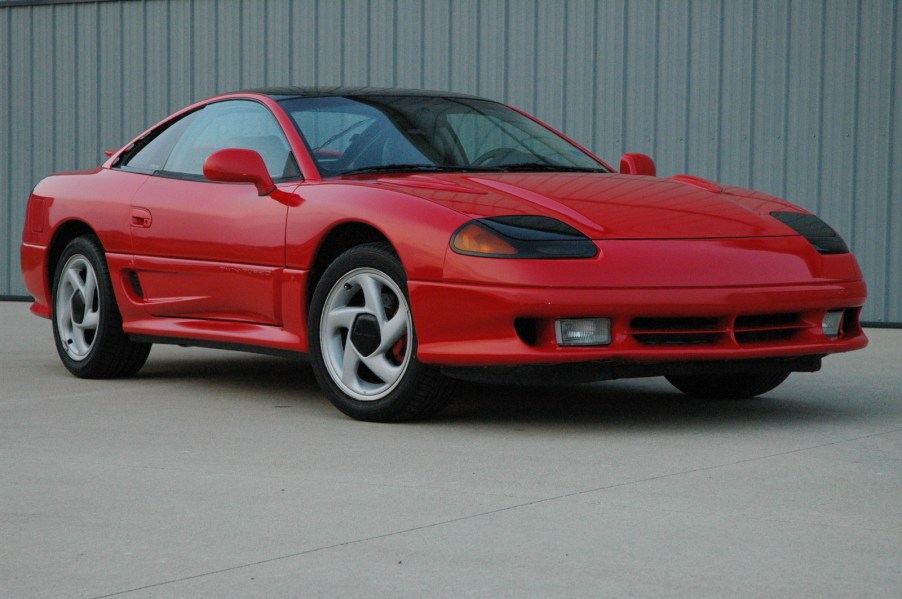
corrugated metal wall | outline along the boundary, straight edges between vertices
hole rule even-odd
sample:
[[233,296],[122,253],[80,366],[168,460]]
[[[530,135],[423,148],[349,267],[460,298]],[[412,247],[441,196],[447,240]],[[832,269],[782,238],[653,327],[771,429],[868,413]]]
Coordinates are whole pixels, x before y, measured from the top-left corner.
[[18,246],[26,197],[34,183],[49,172],[98,165],[104,149],[116,147],[178,107],[218,92],[271,84],[346,84],[448,89],[504,100],[538,115],[615,164],[622,151],[642,151],[656,157],[660,174],[691,173],[780,195],[819,213],[845,236],[860,258],[871,291],[866,320],[902,323],[902,150],[900,124],[899,22],[902,4],[891,0],[259,0],[135,0],[0,8],[0,236],[0,295],[24,294],[18,270]]

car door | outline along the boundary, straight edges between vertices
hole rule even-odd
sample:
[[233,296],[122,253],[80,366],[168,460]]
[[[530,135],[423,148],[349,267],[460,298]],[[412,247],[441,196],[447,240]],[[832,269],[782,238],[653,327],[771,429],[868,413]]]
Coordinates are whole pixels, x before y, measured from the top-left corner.
[[284,134],[269,109],[255,101],[233,100],[212,103],[182,118],[127,160],[123,168],[154,173],[133,197],[131,205],[131,237],[138,283],[146,309],[151,316],[225,320],[281,325],[279,288],[285,260],[285,229],[288,206],[267,196],[259,196],[256,188],[251,184],[210,182],[203,177],[203,164],[209,155],[223,148],[247,148],[260,152],[272,177],[283,190],[295,188],[300,175]]

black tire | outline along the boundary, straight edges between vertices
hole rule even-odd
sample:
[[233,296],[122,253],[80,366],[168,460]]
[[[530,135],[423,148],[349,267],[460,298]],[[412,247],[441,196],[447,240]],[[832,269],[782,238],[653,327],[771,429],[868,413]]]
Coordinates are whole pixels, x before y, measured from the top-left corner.
[[791,373],[784,371],[771,371],[770,372],[744,373],[717,375],[666,376],[666,378],[672,385],[685,394],[702,399],[748,399],[768,392],[780,385]]
[[57,265],[52,282],[52,324],[56,347],[64,366],[77,377],[94,379],[127,377],[136,374],[144,364],[152,344],[132,342],[122,330],[122,319],[115,298],[102,246],[96,236],[81,236],[71,241],[64,249]]
[[406,272],[389,244],[370,243],[354,247],[342,254],[326,269],[313,294],[308,319],[308,328],[311,356],[315,376],[330,401],[343,413],[358,420],[380,422],[402,421],[427,417],[440,411],[450,399],[451,385],[436,368],[422,364],[416,358],[416,335],[409,306]]

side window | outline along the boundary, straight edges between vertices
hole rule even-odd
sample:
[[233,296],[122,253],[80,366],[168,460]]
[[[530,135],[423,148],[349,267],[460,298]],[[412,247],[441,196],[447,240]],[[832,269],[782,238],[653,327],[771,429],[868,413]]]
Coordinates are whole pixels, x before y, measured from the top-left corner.
[[134,170],[149,174],[162,170],[175,144],[184,132],[203,110],[202,109],[184,116],[167,126],[161,131],[152,132],[149,141],[143,143],[129,153],[120,165],[125,167],[129,170]]
[[162,170],[173,174],[203,177],[203,163],[211,154],[224,148],[242,148],[257,151],[263,159],[271,176],[275,181],[300,177],[300,172],[283,132],[274,117],[267,108],[256,102],[243,100],[231,100],[208,105],[186,127],[175,143]]

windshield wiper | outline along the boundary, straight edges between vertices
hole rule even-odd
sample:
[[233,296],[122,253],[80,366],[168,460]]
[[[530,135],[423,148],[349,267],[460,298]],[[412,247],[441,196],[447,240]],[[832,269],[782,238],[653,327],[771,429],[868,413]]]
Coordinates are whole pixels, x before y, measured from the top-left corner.
[[457,172],[478,171],[482,172],[498,170],[494,168],[463,166],[449,166],[417,164],[388,164],[386,165],[375,165],[347,170],[337,173],[341,176],[371,173],[412,172]]
[[541,163],[523,162],[525,163],[515,163],[498,165],[493,169],[504,172],[525,172],[534,171],[551,172],[555,171],[560,172],[574,172],[607,173],[608,171],[601,168],[584,167]]

